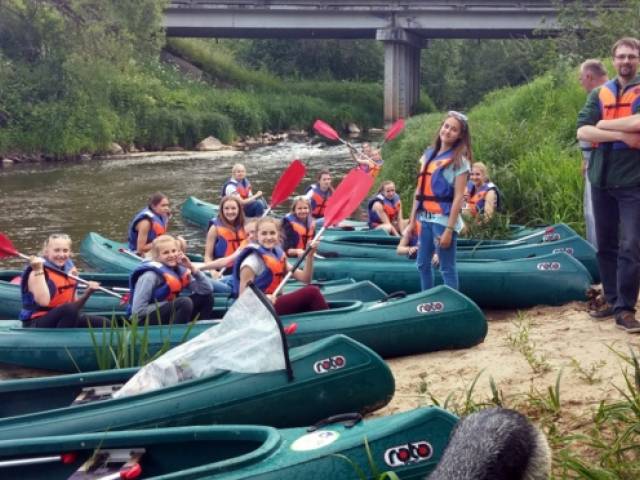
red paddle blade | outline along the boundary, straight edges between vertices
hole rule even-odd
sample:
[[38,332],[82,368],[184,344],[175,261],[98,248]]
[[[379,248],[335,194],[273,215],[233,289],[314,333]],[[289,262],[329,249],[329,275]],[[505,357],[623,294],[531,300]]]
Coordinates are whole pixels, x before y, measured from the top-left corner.
[[330,126],[326,123],[321,120],[316,120],[313,126],[314,131],[320,135],[326,138],[333,140],[339,140],[340,138],[337,132]]
[[288,198],[294,191],[304,177],[306,170],[304,163],[297,159],[291,163],[283,173],[275,186],[272,194],[270,207],[272,208]]
[[343,179],[327,202],[325,213],[325,218],[324,225],[328,227],[336,224],[348,217],[357,208],[367,195],[373,184],[374,180],[372,176],[359,169],[352,169]]
[[385,136],[384,139],[385,142],[391,140],[392,140],[400,133],[401,133],[405,126],[405,122],[404,119],[400,118],[390,127]]
[[0,232],[0,259],[18,256],[18,252],[15,248],[11,241],[7,236]]

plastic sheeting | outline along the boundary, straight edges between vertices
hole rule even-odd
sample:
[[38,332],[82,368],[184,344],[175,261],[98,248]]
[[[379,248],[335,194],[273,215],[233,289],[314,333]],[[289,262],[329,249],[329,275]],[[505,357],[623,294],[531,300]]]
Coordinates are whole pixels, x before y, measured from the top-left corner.
[[227,370],[244,373],[257,373],[286,369],[283,344],[277,322],[273,315],[251,288],[247,288],[227,312],[220,324],[209,329],[187,342],[172,349],[154,361],[141,368],[113,397],[118,398],[146,392],[176,384],[183,381],[209,376],[223,370]]

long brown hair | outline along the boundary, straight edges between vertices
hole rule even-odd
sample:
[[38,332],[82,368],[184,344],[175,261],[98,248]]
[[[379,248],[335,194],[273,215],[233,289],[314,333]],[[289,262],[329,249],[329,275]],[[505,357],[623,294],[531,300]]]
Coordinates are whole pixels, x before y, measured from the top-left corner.
[[[224,225],[233,229],[238,230],[244,227],[245,220],[242,206],[238,198],[234,196],[226,196],[221,199],[219,206],[218,217]],[[223,210],[223,205],[229,201],[235,202],[238,207],[238,215],[234,222],[230,222],[225,216]]]
[[460,137],[453,146],[453,165],[457,168],[461,167],[463,158],[467,160],[470,164],[473,163],[473,158],[470,133],[469,129],[468,120],[465,115],[454,111],[450,111],[440,125],[435,135],[433,143],[433,151],[427,161],[433,160],[442,147],[442,142],[440,138],[440,131],[445,122],[450,118],[457,120],[461,127],[460,133]]

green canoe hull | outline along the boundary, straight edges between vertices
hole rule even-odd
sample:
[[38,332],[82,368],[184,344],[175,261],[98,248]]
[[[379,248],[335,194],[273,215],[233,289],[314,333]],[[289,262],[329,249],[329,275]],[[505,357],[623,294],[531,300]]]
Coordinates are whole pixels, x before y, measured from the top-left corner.
[[[280,427],[308,425],[328,416],[344,412],[369,412],[388,404],[394,393],[394,379],[388,367],[379,356],[366,347],[345,336],[334,336],[315,343],[289,350],[294,379],[290,381],[284,371],[250,374],[224,371],[210,376],[133,396],[70,405],[83,388],[99,385],[124,383],[135,373],[134,369],[77,374],[64,376],[0,382],[0,407],[3,417],[0,421],[0,440],[101,431],[226,423],[261,424]],[[319,370],[318,366],[329,359],[338,357],[343,359],[339,367]]]
[[[587,268],[595,283],[599,283],[600,279],[595,249],[581,237],[574,234],[555,241],[539,241],[535,243],[509,244],[505,242],[488,244],[480,243],[474,244],[464,243],[464,238],[457,246],[457,260],[476,259],[507,260],[536,257],[553,253],[564,252],[574,257]],[[376,258],[392,260],[415,262],[416,261],[396,254],[397,239],[393,237],[368,238],[364,236],[358,236],[340,237],[336,236],[323,240],[320,244],[318,252],[321,256],[333,257]],[[559,231],[561,226],[557,226]]]
[[271,427],[234,425],[167,428],[162,429],[96,433],[0,441],[0,465],[5,461],[58,455],[62,452],[76,452],[76,460],[68,465],[58,461],[12,468],[0,467],[4,478],[19,478],[23,480],[67,480],[96,450],[121,449],[128,450],[144,448],[145,452],[139,462],[144,478],[200,478],[234,480],[248,479],[271,480],[293,480],[331,477],[337,479],[356,478],[354,468],[341,455],[368,471],[369,459],[363,443],[366,437],[373,461],[384,471],[393,471],[404,480],[421,480],[434,469],[448,443],[451,432],[457,421],[455,416],[435,406],[368,420],[364,420],[351,427],[338,423],[329,424],[311,433],[305,428],[276,429]]
[[[328,301],[352,300],[369,301],[375,301],[384,298],[385,292],[370,282],[355,282],[347,277],[333,281],[317,283],[323,294]],[[19,318],[21,307],[20,286],[7,281],[21,273],[17,271],[6,270],[0,272],[0,320]],[[88,300],[83,307],[83,312],[104,315],[108,317],[124,314],[125,308],[117,298],[96,291]],[[116,274],[83,272],[81,276],[87,280],[99,281],[103,286],[111,287],[127,288],[129,276],[123,273]],[[227,294],[214,293],[214,318],[221,318],[232,303]],[[299,282],[293,282],[284,289],[290,291],[300,287]]]
[[[334,334],[344,334],[364,344],[384,357],[393,357],[446,349],[467,348],[482,342],[487,332],[486,318],[477,305],[460,293],[445,286],[440,286],[433,289],[404,297],[375,302],[346,301],[332,303],[330,310],[288,315],[281,318],[284,324],[297,323],[297,331],[287,336],[290,347],[307,344]],[[110,355],[97,355],[94,340],[99,346],[98,353],[108,352],[110,344],[115,348],[120,337],[110,330],[9,328],[0,330],[0,363],[65,372],[88,371],[99,369],[98,356],[110,359]],[[170,345],[176,345],[201,333],[216,324],[201,322],[191,325],[150,326],[145,334],[138,332],[138,343],[144,340],[148,353],[152,354]]]
[[[460,291],[482,307],[499,308],[523,308],[538,305],[559,305],[572,301],[584,301],[588,290],[592,283],[592,278],[584,266],[574,258],[565,253],[556,253],[537,257],[503,261],[493,260],[464,260],[457,262]],[[402,291],[412,293],[420,290],[420,279],[415,262],[364,258],[335,258],[314,261],[314,278],[321,280],[335,279],[347,274],[357,280],[368,279],[387,292]],[[436,267],[434,276],[436,285],[442,284],[441,276]]]

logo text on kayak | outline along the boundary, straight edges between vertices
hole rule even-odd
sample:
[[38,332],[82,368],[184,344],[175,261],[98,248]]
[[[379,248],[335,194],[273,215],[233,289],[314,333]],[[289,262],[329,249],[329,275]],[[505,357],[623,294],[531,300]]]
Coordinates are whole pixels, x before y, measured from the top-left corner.
[[416,308],[417,312],[425,314],[439,312],[444,309],[444,303],[437,301],[433,301],[435,302],[430,302],[426,303],[418,304]]
[[342,369],[346,364],[346,359],[343,355],[338,355],[332,357],[315,362],[313,366],[314,372],[317,374],[323,374],[333,370]]
[[386,450],[384,454],[384,460],[387,465],[391,467],[399,467],[405,465],[417,463],[427,460],[432,457],[433,451],[431,444],[426,441],[417,441],[406,444],[393,447]]

